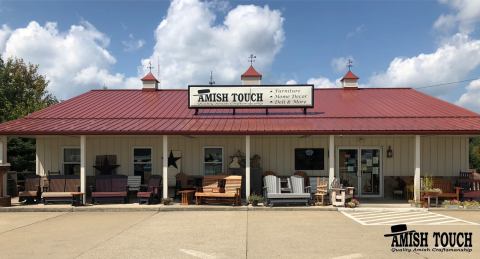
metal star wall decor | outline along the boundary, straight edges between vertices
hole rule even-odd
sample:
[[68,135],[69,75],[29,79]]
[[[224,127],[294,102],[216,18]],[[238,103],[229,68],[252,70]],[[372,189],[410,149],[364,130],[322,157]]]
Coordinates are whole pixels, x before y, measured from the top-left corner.
[[171,149],[171,151],[168,158],[168,167],[172,166],[176,168],[177,170],[178,168],[178,167],[176,163],[177,160],[181,159],[181,157],[176,157],[173,155],[173,151]]

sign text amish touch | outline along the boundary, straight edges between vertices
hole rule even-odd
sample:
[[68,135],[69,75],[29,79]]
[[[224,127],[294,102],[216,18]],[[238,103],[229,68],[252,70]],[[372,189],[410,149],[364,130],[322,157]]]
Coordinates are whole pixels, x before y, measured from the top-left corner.
[[250,86],[229,86],[193,85],[189,87],[189,108],[308,108],[313,107],[313,85],[272,85]]

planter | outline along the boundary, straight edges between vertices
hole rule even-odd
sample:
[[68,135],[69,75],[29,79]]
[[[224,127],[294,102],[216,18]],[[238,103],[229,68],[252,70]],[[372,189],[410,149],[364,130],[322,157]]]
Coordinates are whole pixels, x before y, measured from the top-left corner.
[[258,206],[258,201],[253,201],[251,202],[252,206]]

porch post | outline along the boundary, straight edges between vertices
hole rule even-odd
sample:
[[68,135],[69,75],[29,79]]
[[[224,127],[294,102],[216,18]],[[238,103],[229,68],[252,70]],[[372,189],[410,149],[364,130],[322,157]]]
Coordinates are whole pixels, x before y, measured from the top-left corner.
[[250,149],[250,135],[246,135],[245,138],[246,144],[246,148],[245,155],[246,153],[245,174],[245,188],[247,202],[250,195],[250,156],[251,158]]
[[80,139],[80,178],[81,192],[83,192],[83,204],[86,204],[86,136],[81,134]]
[[167,135],[163,135],[163,142],[162,140],[163,146],[163,171],[162,169],[163,174],[162,178],[163,186],[163,198],[168,198],[168,154],[168,137]]
[[329,184],[328,188],[330,188],[332,182],[333,182],[335,175],[335,169],[334,171],[335,165],[335,147],[334,140],[335,136],[334,135],[330,135],[329,138],[329,180]]
[[415,158],[414,162],[415,166],[414,177],[414,199],[415,201],[419,201],[421,197],[420,196],[420,178],[421,170],[420,172],[421,161],[420,163],[421,142],[420,135],[416,135],[415,138]]
[[[7,162],[7,145],[8,141],[6,136],[0,136],[0,164],[6,164]],[[7,194],[7,176],[6,172],[3,176],[2,182],[1,180],[0,182],[4,184],[2,185],[0,189],[3,190],[3,193],[0,193],[0,196],[6,196]]]

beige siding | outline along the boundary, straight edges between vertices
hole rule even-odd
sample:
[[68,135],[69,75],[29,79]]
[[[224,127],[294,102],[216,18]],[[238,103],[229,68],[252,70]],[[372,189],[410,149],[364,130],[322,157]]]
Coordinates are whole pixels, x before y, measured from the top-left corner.
[[[269,170],[274,171],[281,175],[288,175],[294,172],[294,148],[324,148],[325,170],[310,171],[308,175],[328,175],[328,136],[252,136],[251,141],[252,155],[256,154],[260,155],[263,170]],[[151,147],[153,158],[153,174],[161,174],[162,166],[162,136],[87,136],[87,154],[86,169],[87,175],[93,175],[93,167],[96,155],[117,155],[117,160],[120,165],[117,172],[127,175],[133,174],[133,147]],[[336,150],[340,147],[378,147],[382,149],[383,171],[385,176],[408,176],[413,175],[414,143],[414,136],[335,136],[335,142]],[[458,171],[468,169],[468,137],[460,136],[422,136],[421,165],[422,174],[451,176],[458,175]],[[182,158],[179,163],[183,172],[194,175],[203,175],[203,146],[218,146],[224,148],[224,170],[226,171],[232,155],[238,151],[245,152],[245,136],[168,136],[168,150],[180,151]],[[53,171],[62,171],[63,147],[72,146],[79,146],[80,138],[76,136],[38,136],[37,141],[37,162],[38,174],[45,175],[48,170]],[[170,183],[178,170],[169,167]],[[386,154],[389,145],[393,151],[393,158],[387,158]]]

